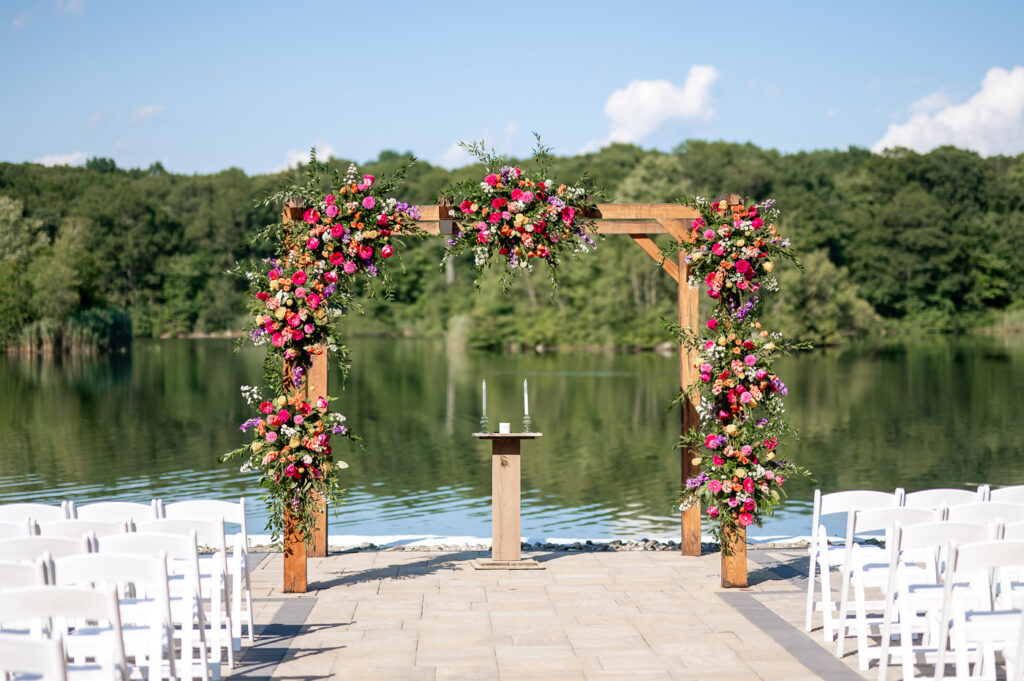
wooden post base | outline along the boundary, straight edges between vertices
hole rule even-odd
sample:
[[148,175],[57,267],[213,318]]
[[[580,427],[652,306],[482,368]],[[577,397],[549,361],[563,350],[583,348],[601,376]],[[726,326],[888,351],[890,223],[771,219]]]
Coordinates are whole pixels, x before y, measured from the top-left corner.
[[726,588],[744,588],[748,586],[746,539],[746,528],[740,527],[733,531],[723,531],[722,542],[721,571],[721,587]]
[[305,539],[298,528],[297,519],[286,509],[285,515],[283,563],[284,567],[283,590],[287,593],[307,593],[307,559]]
[[535,561],[522,561],[521,550],[521,485],[520,440],[540,437],[541,433],[513,433],[509,434],[475,433],[474,437],[492,440],[492,560],[473,561],[473,567],[477,569],[544,569]]

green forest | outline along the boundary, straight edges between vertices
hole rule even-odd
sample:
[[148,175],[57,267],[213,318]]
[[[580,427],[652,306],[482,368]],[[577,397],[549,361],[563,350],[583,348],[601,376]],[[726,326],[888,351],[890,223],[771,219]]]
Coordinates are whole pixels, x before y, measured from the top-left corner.
[[[983,158],[972,152],[944,146],[925,155],[902,149],[876,155],[864,149],[786,154],[752,145],[690,140],[668,153],[617,143],[594,153],[554,159],[552,176],[562,182],[587,174],[616,202],[672,202],[686,196],[737,193],[753,201],[773,197],[785,216],[779,230],[792,240],[803,267],[780,266],[781,290],[766,321],[790,336],[822,345],[878,334],[953,333],[976,330],[1020,332],[1024,327],[1024,156]],[[0,163],[0,344],[9,349],[114,348],[136,338],[222,333],[242,328],[246,282],[226,273],[236,262],[264,256],[250,244],[255,229],[276,219],[275,210],[258,206],[256,201],[300,169],[252,177],[235,168],[209,175],[174,175],[157,162],[146,169],[121,169],[110,159],[92,158],[82,167]],[[443,242],[438,238],[406,243],[392,303],[370,290],[361,301],[362,313],[343,320],[346,333],[447,337],[450,342],[478,347],[651,348],[669,340],[662,320],[676,315],[675,283],[626,237],[610,235],[594,252],[562,264],[561,285],[552,298],[544,266],[505,295],[497,283],[474,290],[471,262],[456,262],[448,273],[439,267]],[[480,167],[469,166],[451,171],[420,161],[409,171],[398,198],[417,204],[432,203],[449,182],[480,177]],[[386,151],[360,168],[369,173],[384,175],[403,164],[410,154]],[[346,168],[349,160],[333,159],[329,162]]]

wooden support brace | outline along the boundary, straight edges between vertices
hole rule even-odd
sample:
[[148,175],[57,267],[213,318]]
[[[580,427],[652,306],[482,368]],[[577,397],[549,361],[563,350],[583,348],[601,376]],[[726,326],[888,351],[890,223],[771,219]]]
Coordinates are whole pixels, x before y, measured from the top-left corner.
[[675,262],[665,257],[658,246],[648,236],[641,234],[630,234],[631,238],[674,279],[678,284],[679,280],[679,269]]

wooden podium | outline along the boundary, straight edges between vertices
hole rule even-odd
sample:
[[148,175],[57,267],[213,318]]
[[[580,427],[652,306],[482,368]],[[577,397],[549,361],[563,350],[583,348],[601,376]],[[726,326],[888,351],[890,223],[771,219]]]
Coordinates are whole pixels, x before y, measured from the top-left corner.
[[520,447],[521,441],[541,437],[542,433],[474,433],[473,437],[484,440],[492,440],[492,558],[473,561],[473,567],[477,569],[543,569],[542,565],[533,560],[521,560],[521,480]]

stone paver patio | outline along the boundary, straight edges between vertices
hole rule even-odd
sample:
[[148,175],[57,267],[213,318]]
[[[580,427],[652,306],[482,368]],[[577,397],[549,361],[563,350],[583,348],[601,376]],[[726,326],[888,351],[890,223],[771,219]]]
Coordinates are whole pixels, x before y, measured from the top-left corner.
[[[490,555],[476,551],[454,552],[388,551],[342,553],[309,560],[309,593],[282,594],[282,555],[270,553],[251,574],[258,639],[251,648],[245,643],[232,677],[281,679],[528,680],[538,681],[627,679],[631,681],[686,679],[793,681],[821,678],[835,680],[877,678],[877,670],[862,675],[856,668],[856,643],[850,638],[847,657],[840,662],[822,642],[820,628],[808,636],[802,629],[807,552],[799,550],[750,550],[750,589],[724,590],[718,587],[719,554],[688,558],[671,551],[525,553],[544,564],[545,570],[475,571],[469,561]],[[889,677],[900,676],[894,665]]]

